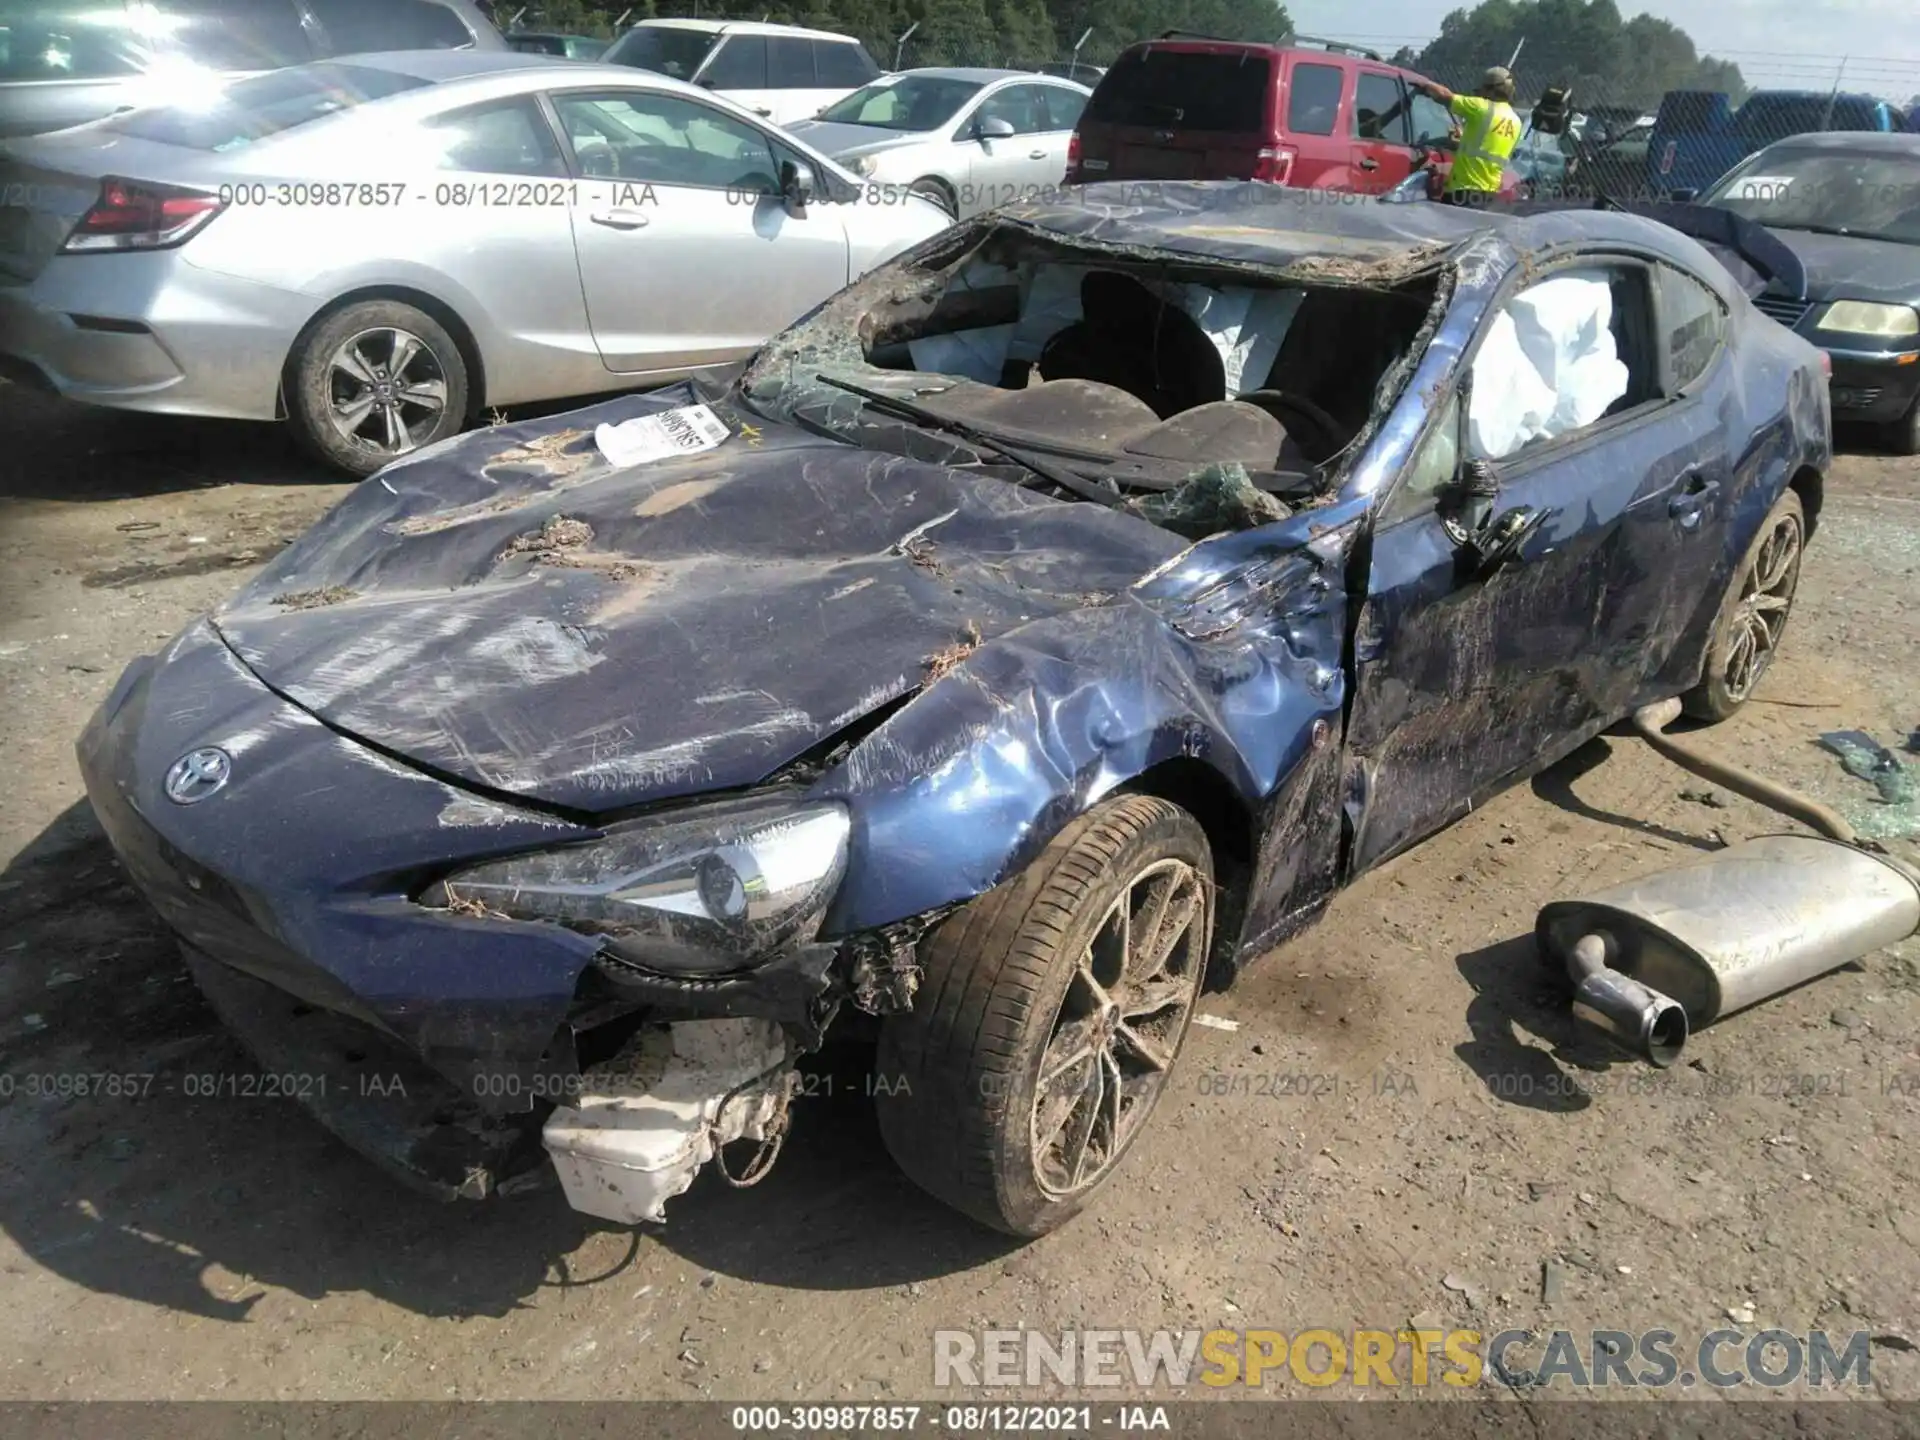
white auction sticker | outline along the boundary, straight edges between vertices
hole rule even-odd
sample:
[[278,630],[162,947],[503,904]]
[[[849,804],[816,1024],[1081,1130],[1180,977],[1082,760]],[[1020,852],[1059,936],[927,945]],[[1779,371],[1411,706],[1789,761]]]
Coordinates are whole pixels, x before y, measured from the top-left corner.
[[727,439],[730,433],[725,423],[705,404],[697,404],[669,409],[613,425],[601,424],[595,430],[596,445],[611,464],[620,468],[711,450]]

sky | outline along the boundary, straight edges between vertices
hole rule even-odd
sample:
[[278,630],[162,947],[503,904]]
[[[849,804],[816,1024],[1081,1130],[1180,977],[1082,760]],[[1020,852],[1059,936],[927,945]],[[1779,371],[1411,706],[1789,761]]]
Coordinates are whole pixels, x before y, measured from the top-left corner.
[[[1920,92],[1920,0],[1617,0],[1623,14],[1648,13],[1685,29],[1702,51],[1737,61],[1751,84],[1783,88],[1829,89],[1843,57],[1848,58],[1843,87],[1883,93],[1902,100]],[[1417,45],[1433,37],[1449,10],[1472,7],[1473,0],[1283,0],[1299,33],[1347,40],[1386,52],[1406,42]]]

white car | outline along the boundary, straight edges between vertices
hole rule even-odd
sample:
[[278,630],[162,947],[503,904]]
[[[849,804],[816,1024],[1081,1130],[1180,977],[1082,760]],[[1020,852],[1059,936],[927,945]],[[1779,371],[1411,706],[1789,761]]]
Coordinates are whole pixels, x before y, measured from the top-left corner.
[[781,125],[810,116],[880,76],[880,70],[856,37],[792,26],[745,21],[682,19],[652,19],[640,22],[613,43],[600,58],[602,63],[628,65],[662,74],[717,92],[761,117]]
[[1019,71],[963,68],[922,68],[881,77],[811,118],[787,126],[788,131],[869,181],[901,186],[935,201],[952,217],[965,217],[1022,199],[1050,194],[1063,184],[1071,136],[1092,91],[1072,81]]
[[0,372],[90,403],[155,412],[291,422],[304,443],[346,473],[366,474],[405,452],[452,435],[492,407],[638,388],[734,362],[875,265],[947,227],[947,217],[927,202],[876,201],[830,160],[722,98],[655,74],[508,52],[393,53],[298,66],[235,82],[192,106],[136,110],[0,147]]

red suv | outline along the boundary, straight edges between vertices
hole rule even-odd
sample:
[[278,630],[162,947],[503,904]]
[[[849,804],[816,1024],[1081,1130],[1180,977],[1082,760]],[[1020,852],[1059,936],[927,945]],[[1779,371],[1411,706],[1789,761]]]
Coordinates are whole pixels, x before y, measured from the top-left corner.
[[1451,146],[1454,127],[1447,108],[1412,86],[1419,78],[1369,52],[1329,42],[1313,42],[1320,48],[1217,40],[1175,31],[1124,50],[1096,87],[1069,145],[1068,185],[1110,180],[1237,179],[1381,194],[1406,179],[1423,155]]

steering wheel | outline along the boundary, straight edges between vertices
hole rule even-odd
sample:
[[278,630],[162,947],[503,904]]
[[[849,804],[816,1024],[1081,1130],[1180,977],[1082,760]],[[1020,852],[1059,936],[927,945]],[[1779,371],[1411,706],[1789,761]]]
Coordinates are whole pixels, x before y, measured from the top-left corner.
[[1351,438],[1348,428],[1315,403],[1299,395],[1272,389],[1263,389],[1238,394],[1234,399],[1260,408],[1280,422],[1307,458],[1316,465],[1324,463],[1343,448]]

